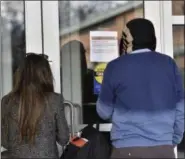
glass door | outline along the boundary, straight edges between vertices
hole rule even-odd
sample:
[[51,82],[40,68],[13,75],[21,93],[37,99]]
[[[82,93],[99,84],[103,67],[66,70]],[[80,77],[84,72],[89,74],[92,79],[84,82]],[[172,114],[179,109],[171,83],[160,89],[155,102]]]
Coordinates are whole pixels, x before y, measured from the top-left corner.
[[[109,123],[100,119],[96,112],[96,101],[98,97],[98,92],[95,90],[97,85],[95,69],[101,63],[97,62],[93,62],[90,58],[91,51],[90,38],[90,31],[109,31],[117,33],[117,43],[119,44],[120,39],[123,27],[130,19],[141,17],[145,17],[149,19],[154,23],[156,30],[156,35],[158,39],[157,48],[158,52],[162,50],[161,29],[161,23],[160,1],[54,1],[42,1],[43,37],[43,43],[44,53],[48,55],[53,64],[51,64],[55,80],[55,91],[63,93],[65,100],[72,102],[74,106],[74,130],[75,132],[79,130],[89,123],[101,123],[100,128],[101,131],[110,131],[111,127],[111,123]],[[67,118],[70,124],[70,116],[68,110],[66,113]]]
[[[95,80],[95,68],[99,63],[92,62],[90,58],[90,31],[113,31],[117,32],[118,38],[118,44],[120,38],[122,29],[126,22],[136,17],[144,17],[152,21],[156,30],[157,44],[157,51],[162,52],[170,56],[173,56],[173,44],[172,27],[169,26],[172,24],[172,18],[168,16],[172,14],[172,5],[171,1],[72,1],[42,1],[43,17],[43,31],[44,35],[43,42],[44,53],[47,54],[52,62],[52,67],[55,80],[55,91],[63,94],[65,99],[73,103],[74,107],[74,130],[75,132],[83,128],[86,124],[100,122],[100,130],[106,132],[110,132],[111,128],[111,123],[101,120],[96,113],[96,102],[98,95],[94,90],[95,86],[94,82]],[[66,116],[70,124],[70,115],[68,110]],[[177,158],[177,152],[175,149],[176,156]]]
[[0,98],[11,90],[13,82],[13,75],[16,69],[24,56],[25,44],[25,31],[24,10],[24,1],[1,1],[0,4],[0,16],[1,14],[0,21]]
[[13,82],[13,76],[15,71],[20,63],[22,62],[26,52],[31,52],[42,53],[41,21],[41,6],[39,1],[35,2],[36,1],[23,1],[0,1],[0,58],[0,99],[6,94],[10,92],[12,88]]
[[70,101],[76,106],[75,113],[75,124],[77,129],[79,124],[100,123],[108,123],[100,119],[96,112],[96,102],[98,97],[98,93],[96,89],[97,85],[101,85],[101,83],[97,83],[96,79],[97,73],[96,75],[95,69],[102,63],[98,62],[93,62],[90,58],[91,51],[90,38],[90,31],[115,31],[118,36],[118,43],[121,36],[124,25],[130,20],[137,17],[144,17],[144,5],[143,1],[87,1],[59,1],[59,27],[60,49],[60,67],[61,89],[65,98]]
[[[41,8],[40,1],[34,2],[36,1],[26,1],[21,0],[17,1],[0,1],[0,102],[2,97],[8,93],[12,90],[13,82],[13,78],[15,71],[19,65],[23,60],[27,52],[33,52],[40,53],[42,52],[41,33]],[[1,152],[5,149],[1,146]]]

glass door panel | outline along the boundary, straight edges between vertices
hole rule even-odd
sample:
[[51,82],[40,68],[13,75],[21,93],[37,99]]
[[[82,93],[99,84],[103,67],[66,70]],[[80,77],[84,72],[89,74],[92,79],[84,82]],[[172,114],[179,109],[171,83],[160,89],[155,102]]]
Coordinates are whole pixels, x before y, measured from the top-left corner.
[[12,89],[13,81],[13,75],[18,66],[21,62],[24,57],[25,45],[25,31],[24,10],[24,1],[1,1],[0,7],[0,15],[1,15],[0,19],[1,23],[0,29],[0,36],[1,40],[0,41],[1,42],[0,57],[0,98],[6,94]]
[[63,92],[64,98],[74,103],[74,105],[78,105],[79,109],[75,109],[75,119],[76,125],[81,124],[95,123],[98,122],[103,123],[107,123],[98,117],[96,110],[96,102],[99,94],[94,93],[94,69],[98,63],[90,62],[90,31],[98,31],[102,30],[111,31],[116,31],[120,40],[122,30],[125,24],[130,20],[137,17],[144,17],[144,7],[143,1],[59,1],[59,21],[60,43],[60,50],[61,84],[61,92]]
[[[172,21],[172,15],[182,15],[183,9],[177,13],[178,9],[174,9],[171,2],[167,1],[42,1],[42,30],[44,35],[42,40],[43,44],[44,53],[47,54],[52,62],[52,69],[54,73],[55,85],[55,91],[59,93],[63,93],[65,99],[72,102],[75,105],[74,120],[76,127],[78,131],[83,124],[100,122],[105,123],[106,121],[101,120],[96,113],[96,102],[98,95],[94,93],[94,69],[98,63],[90,62],[90,46],[89,31],[103,31],[101,30],[115,31],[118,33],[118,41],[119,41],[123,27],[127,21],[137,17],[144,17],[152,21],[156,30],[157,44],[157,51],[162,52],[172,57],[173,56],[172,29],[171,25]],[[104,131],[110,131],[111,127],[111,124],[100,124],[100,130],[102,126]],[[70,125],[70,114],[68,110],[66,115],[69,120]],[[177,21],[179,21],[179,16],[175,16]],[[182,3],[177,5],[182,6]]]

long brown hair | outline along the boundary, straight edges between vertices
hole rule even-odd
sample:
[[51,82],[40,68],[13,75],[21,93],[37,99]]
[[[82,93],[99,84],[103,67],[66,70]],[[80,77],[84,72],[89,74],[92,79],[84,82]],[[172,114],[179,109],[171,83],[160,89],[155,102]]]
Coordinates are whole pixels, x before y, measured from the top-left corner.
[[12,91],[10,94],[12,101],[11,99],[12,102],[15,98],[19,100],[18,119],[18,124],[20,132],[21,141],[25,140],[25,139],[29,141],[29,142],[33,142],[35,138],[37,132],[38,126],[38,124],[45,109],[47,104],[47,100],[50,93],[54,91],[53,84],[53,78],[49,63],[48,61],[42,54],[40,55],[32,53],[28,53],[23,63],[17,70],[15,74],[14,82],[14,86]]

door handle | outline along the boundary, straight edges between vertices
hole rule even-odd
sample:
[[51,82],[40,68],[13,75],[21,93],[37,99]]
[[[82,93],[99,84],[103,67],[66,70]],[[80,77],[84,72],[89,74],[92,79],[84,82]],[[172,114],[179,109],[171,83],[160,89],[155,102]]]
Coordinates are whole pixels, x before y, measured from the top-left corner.
[[64,101],[64,107],[69,107],[70,113],[70,121],[71,133],[72,138],[74,135],[74,104],[73,106],[72,102],[68,101]]
[[78,104],[75,103],[74,105],[77,109],[78,107],[79,112],[78,116],[78,120],[80,123],[81,125],[83,121],[82,118],[82,107]]

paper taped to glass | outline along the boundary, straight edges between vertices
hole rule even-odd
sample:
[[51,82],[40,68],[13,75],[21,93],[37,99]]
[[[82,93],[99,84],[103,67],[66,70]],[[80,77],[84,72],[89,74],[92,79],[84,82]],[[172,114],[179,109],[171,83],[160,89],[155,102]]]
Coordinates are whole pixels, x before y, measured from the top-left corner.
[[109,62],[114,59],[118,57],[118,35],[116,31],[90,31],[90,61],[93,62]]

